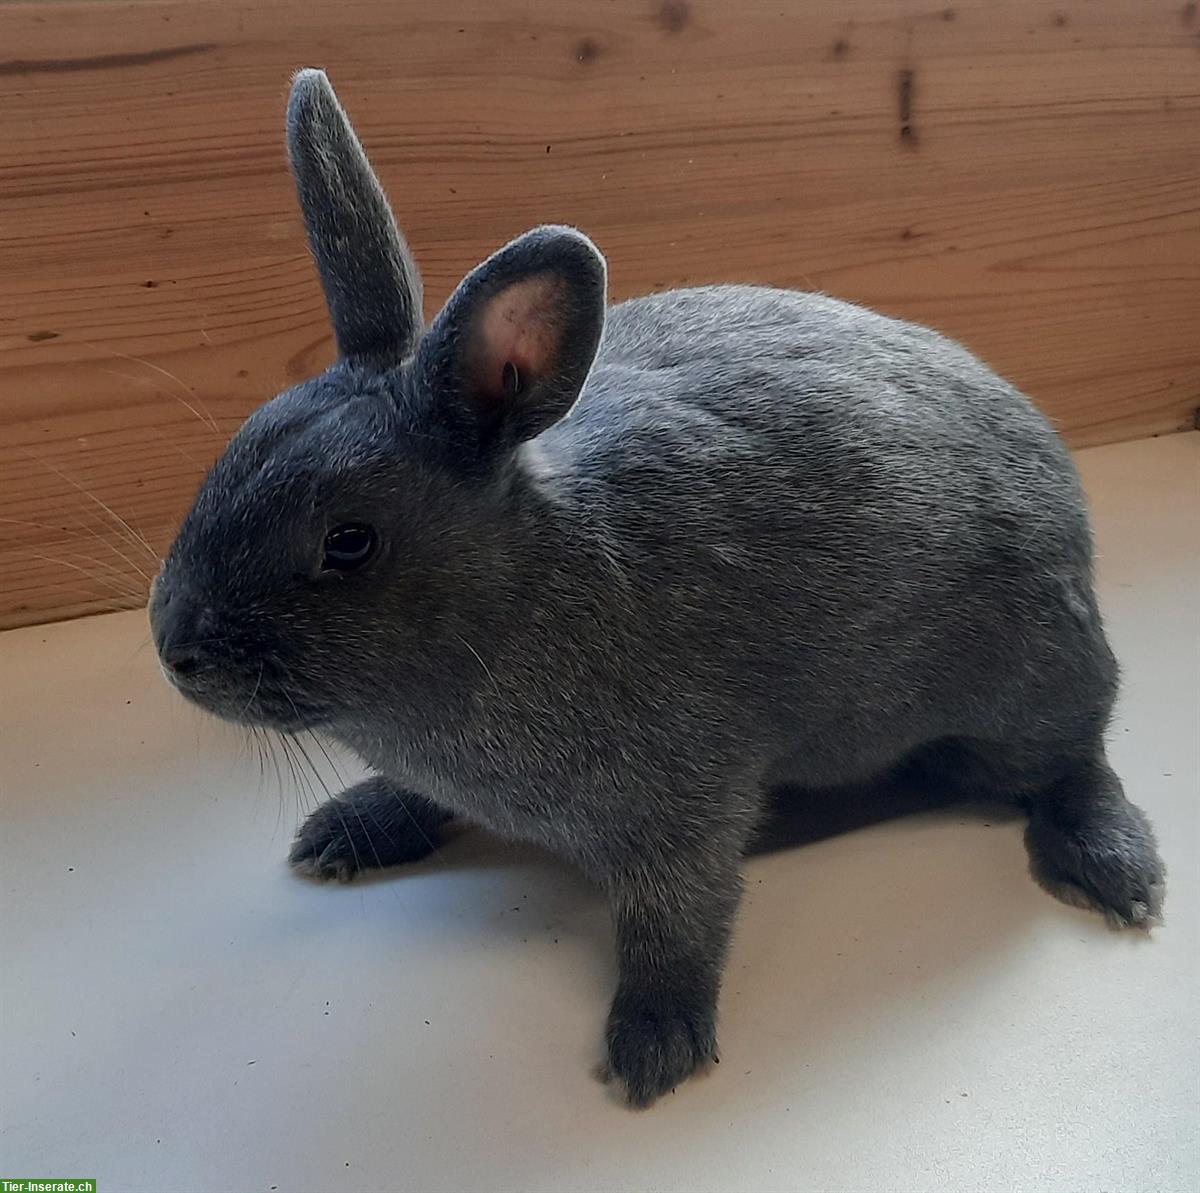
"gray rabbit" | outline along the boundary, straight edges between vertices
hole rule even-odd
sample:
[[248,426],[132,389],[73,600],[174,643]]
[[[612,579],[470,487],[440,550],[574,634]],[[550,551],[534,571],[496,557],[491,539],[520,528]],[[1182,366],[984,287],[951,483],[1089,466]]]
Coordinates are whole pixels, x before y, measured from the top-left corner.
[[290,158],[340,352],[334,365],[252,413],[206,479],[157,578],[149,610],[163,669],[182,694],[216,715],[244,724],[326,733],[357,753],[376,774],[318,809],[301,828],[289,860],[302,873],[340,878],[426,856],[452,816],[569,857],[607,893],[615,923],[620,975],[607,1026],[608,1070],[634,1105],[646,1105],[714,1057],[717,992],[739,896],[739,867],[772,792],[803,788],[850,800],[855,785],[900,774],[1024,806],[1033,874],[1055,896],[1103,911],[1114,924],[1148,926],[1160,915],[1163,875],[1150,826],[1106,761],[1103,740],[1118,682],[1092,589],[1090,532],[1079,482],[1066,449],[1028,400],[964,349],[932,331],[819,295],[745,286],[703,286],[606,306],[606,262],[588,238],[568,227],[542,226],[509,243],[469,274],[426,328],[418,272],[363,152],[323,72],[297,75],[286,120]]

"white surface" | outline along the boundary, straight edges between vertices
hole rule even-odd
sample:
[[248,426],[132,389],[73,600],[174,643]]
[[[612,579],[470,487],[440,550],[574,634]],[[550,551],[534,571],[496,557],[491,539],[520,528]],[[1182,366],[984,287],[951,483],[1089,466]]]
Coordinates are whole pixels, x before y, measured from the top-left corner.
[[283,859],[300,803],[230,730],[189,711],[160,681],[138,612],[0,635],[3,907],[0,1175],[94,1175],[102,1191],[649,1190],[1193,1190],[1200,1187],[1198,970],[1200,434],[1085,452],[1080,459],[1097,518],[1103,605],[1126,678],[1110,752],[1130,794],[1156,821],[1170,873],[1165,925],[1150,938],[1111,933],[1097,916],[1056,904],[1029,880],[1019,822],[986,821],[966,813],[905,819],[753,862],[722,1003],[722,1065],[641,1115],[618,1108],[592,1076],[613,975],[607,915],[597,895],[553,860],[467,832],[426,864],[347,887],[315,886],[288,875]]

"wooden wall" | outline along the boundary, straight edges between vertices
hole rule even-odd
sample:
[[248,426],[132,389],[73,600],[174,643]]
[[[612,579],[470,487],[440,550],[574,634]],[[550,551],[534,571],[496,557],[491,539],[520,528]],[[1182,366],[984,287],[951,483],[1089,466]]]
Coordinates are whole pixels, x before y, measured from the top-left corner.
[[821,289],[928,322],[962,339],[1033,395],[1077,446],[1189,427],[1200,402],[1200,16],[1192,0],[947,0],[336,0],[0,0],[0,624],[31,622],[140,602],[154,561],[135,539],[161,551],[210,459],[253,405],[330,360],[330,336],[292,200],[280,133],[290,71],[301,65],[326,65],[357,123],[423,265],[431,308],[475,260],[523,228],[545,219],[578,223],[608,252],[615,296],[699,281],[745,279]]

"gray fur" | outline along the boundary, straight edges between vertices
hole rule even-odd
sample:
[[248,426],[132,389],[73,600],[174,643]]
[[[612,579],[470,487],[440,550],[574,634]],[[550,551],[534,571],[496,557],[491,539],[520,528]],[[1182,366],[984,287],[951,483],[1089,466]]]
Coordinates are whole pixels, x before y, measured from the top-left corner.
[[362,355],[388,361],[400,360],[414,345],[423,323],[422,288],[419,273],[393,218],[386,197],[336,96],[322,72],[303,69],[295,77],[287,112],[287,146],[298,193],[305,211],[309,242],[322,281],[340,352],[346,356]]
[[[339,194],[301,184],[300,193],[343,350],[338,363],[253,413],[208,477],[165,562],[151,608],[157,646],[177,687],[212,713],[253,724],[322,730],[354,750],[380,775],[304,825],[291,858],[300,869],[337,876],[422,855],[444,817],[456,815],[572,858],[610,895],[621,971],[608,1029],[609,1069],[639,1106],[670,1089],[714,1054],[716,993],[739,892],[739,864],[772,790],[846,788],[919,765],[931,781],[1023,802],[1031,811],[1030,852],[1042,883],[1126,923],[1149,924],[1160,910],[1162,871],[1149,827],[1103,759],[1103,739],[1118,681],[1093,594],[1090,537],[1082,492],[1067,451],[1028,399],[942,335],[825,296],[735,285],[685,290],[603,307],[603,260],[587,239],[567,229],[539,228],[483,263],[415,346],[406,318],[416,276],[381,197],[323,74],[303,73],[289,114],[289,137],[320,161],[350,153]],[[541,279],[552,302],[531,308],[538,365],[517,383],[481,345],[490,303],[524,278]],[[361,520],[379,530],[378,556],[354,574],[322,571],[322,542],[329,527]],[[378,318],[396,311],[394,341],[380,344]],[[374,287],[357,297],[341,257]]]

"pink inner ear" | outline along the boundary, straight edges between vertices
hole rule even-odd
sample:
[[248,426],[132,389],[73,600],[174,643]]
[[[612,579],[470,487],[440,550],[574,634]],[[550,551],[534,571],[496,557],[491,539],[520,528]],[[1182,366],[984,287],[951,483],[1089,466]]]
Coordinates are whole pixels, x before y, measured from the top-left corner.
[[477,325],[477,345],[472,370],[477,393],[492,401],[500,401],[505,397],[504,372],[506,363],[511,362],[517,370],[521,390],[526,390],[553,367],[561,335],[561,311],[565,286],[563,280],[551,274],[542,274],[513,283],[488,299]]

